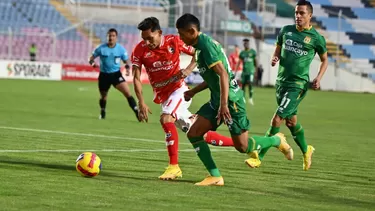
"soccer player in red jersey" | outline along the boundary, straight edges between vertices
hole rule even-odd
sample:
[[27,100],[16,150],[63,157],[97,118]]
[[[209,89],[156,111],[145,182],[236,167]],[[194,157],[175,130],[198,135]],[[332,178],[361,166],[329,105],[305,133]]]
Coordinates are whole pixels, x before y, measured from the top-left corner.
[[237,81],[240,82],[240,74],[237,72],[242,70],[242,62],[238,67],[237,65],[240,61],[239,55],[241,50],[238,45],[235,45],[234,51],[230,54],[229,59],[230,66],[235,75]]
[[139,117],[140,121],[148,122],[148,115],[151,111],[144,101],[142,94],[142,85],[140,79],[142,64],[145,68],[154,92],[154,102],[161,105],[162,110],[160,118],[160,122],[165,133],[166,143],[169,156],[169,166],[163,174],[158,178],[164,180],[172,180],[182,176],[182,172],[178,164],[178,134],[176,125],[186,133],[192,123],[192,115],[188,109],[192,100],[185,101],[183,93],[189,89],[183,80],[196,66],[193,60],[186,69],[180,71],[180,54],[183,53],[193,56],[195,52],[194,48],[183,43],[177,35],[162,35],[161,27],[157,18],[153,17],[149,17],[142,21],[138,26],[143,40],[137,44],[133,51],[131,58],[133,67],[134,87],[138,99],[139,109]]

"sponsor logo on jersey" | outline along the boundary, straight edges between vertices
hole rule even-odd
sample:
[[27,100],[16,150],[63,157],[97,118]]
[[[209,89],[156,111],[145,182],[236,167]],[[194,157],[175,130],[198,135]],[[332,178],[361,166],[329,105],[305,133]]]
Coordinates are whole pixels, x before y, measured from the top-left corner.
[[158,88],[163,87],[171,83],[174,83],[180,80],[180,77],[176,75],[174,76],[173,76],[170,78],[166,80],[161,82],[155,83],[153,85],[154,88]]
[[145,58],[149,58],[153,56],[153,53],[151,52],[147,52],[144,57]]
[[204,67],[199,68],[198,66],[198,69],[200,74],[204,74],[205,73],[207,69]]
[[292,32],[287,32],[286,35],[291,36],[292,36]]
[[298,55],[302,56],[306,56],[308,53],[307,51],[303,50],[303,46],[304,47],[301,43],[294,41],[290,39],[287,39],[285,42],[284,48],[285,50],[293,52],[297,54]]
[[162,66],[162,62],[161,61],[157,61],[153,63],[153,67],[157,68]]
[[175,50],[173,47],[169,46],[168,47],[168,51],[172,54],[174,54]]
[[148,69],[148,72],[153,72],[164,71],[162,70],[167,71],[173,69],[176,64],[177,66],[177,63],[173,63],[173,61],[157,61],[152,64],[153,68]]
[[306,36],[304,39],[304,43],[308,44],[309,42],[310,44],[311,38],[307,36]]

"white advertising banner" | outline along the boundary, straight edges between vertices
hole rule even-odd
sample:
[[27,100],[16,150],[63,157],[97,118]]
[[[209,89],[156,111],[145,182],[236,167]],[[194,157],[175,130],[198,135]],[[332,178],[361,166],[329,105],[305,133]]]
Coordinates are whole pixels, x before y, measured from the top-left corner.
[[21,61],[8,61],[0,60],[0,78],[24,79],[39,80],[61,80],[62,65],[59,63],[37,62]]

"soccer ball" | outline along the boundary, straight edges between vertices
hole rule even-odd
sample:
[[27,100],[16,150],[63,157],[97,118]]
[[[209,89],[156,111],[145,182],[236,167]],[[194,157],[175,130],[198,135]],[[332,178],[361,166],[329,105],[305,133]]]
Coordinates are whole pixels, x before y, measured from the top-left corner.
[[80,154],[77,159],[76,162],[76,169],[78,173],[85,177],[94,177],[98,175],[100,171],[102,166],[101,163],[101,159],[95,153],[89,152],[85,152],[81,154]]

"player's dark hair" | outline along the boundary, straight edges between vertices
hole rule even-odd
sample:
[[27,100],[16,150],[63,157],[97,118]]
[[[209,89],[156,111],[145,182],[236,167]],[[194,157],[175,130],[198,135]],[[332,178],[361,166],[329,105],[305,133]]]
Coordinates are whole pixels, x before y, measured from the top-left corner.
[[310,2],[310,1],[303,0],[299,0],[296,5],[299,6],[307,6],[307,8],[312,15],[313,12],[313,7],[311,3]]
[[139,23],[137,28],[139,29],[137,30],[145,31],[151,29],[152,33],[153,32],[157,30],[161,30],[160,23],[159,25],[159,20],[157,18],[153,17],[149,17],[145,19],[140,23]]
[[200,31],[200,23],[199,19],[195,16],[191,14],[187,13],[186,13],[179,18],[176,23],[176,28],[179,29],[185,29],[190,26],[193,25],[197,28],[198,31]]
[[118,33],[116,29],[114,28],[110,28],[107,33],[107,35],[113,32],[116,34],[117,37]]
[[243,42],[249,42],[249,39],[245,38],[244,40],[243,38]]

